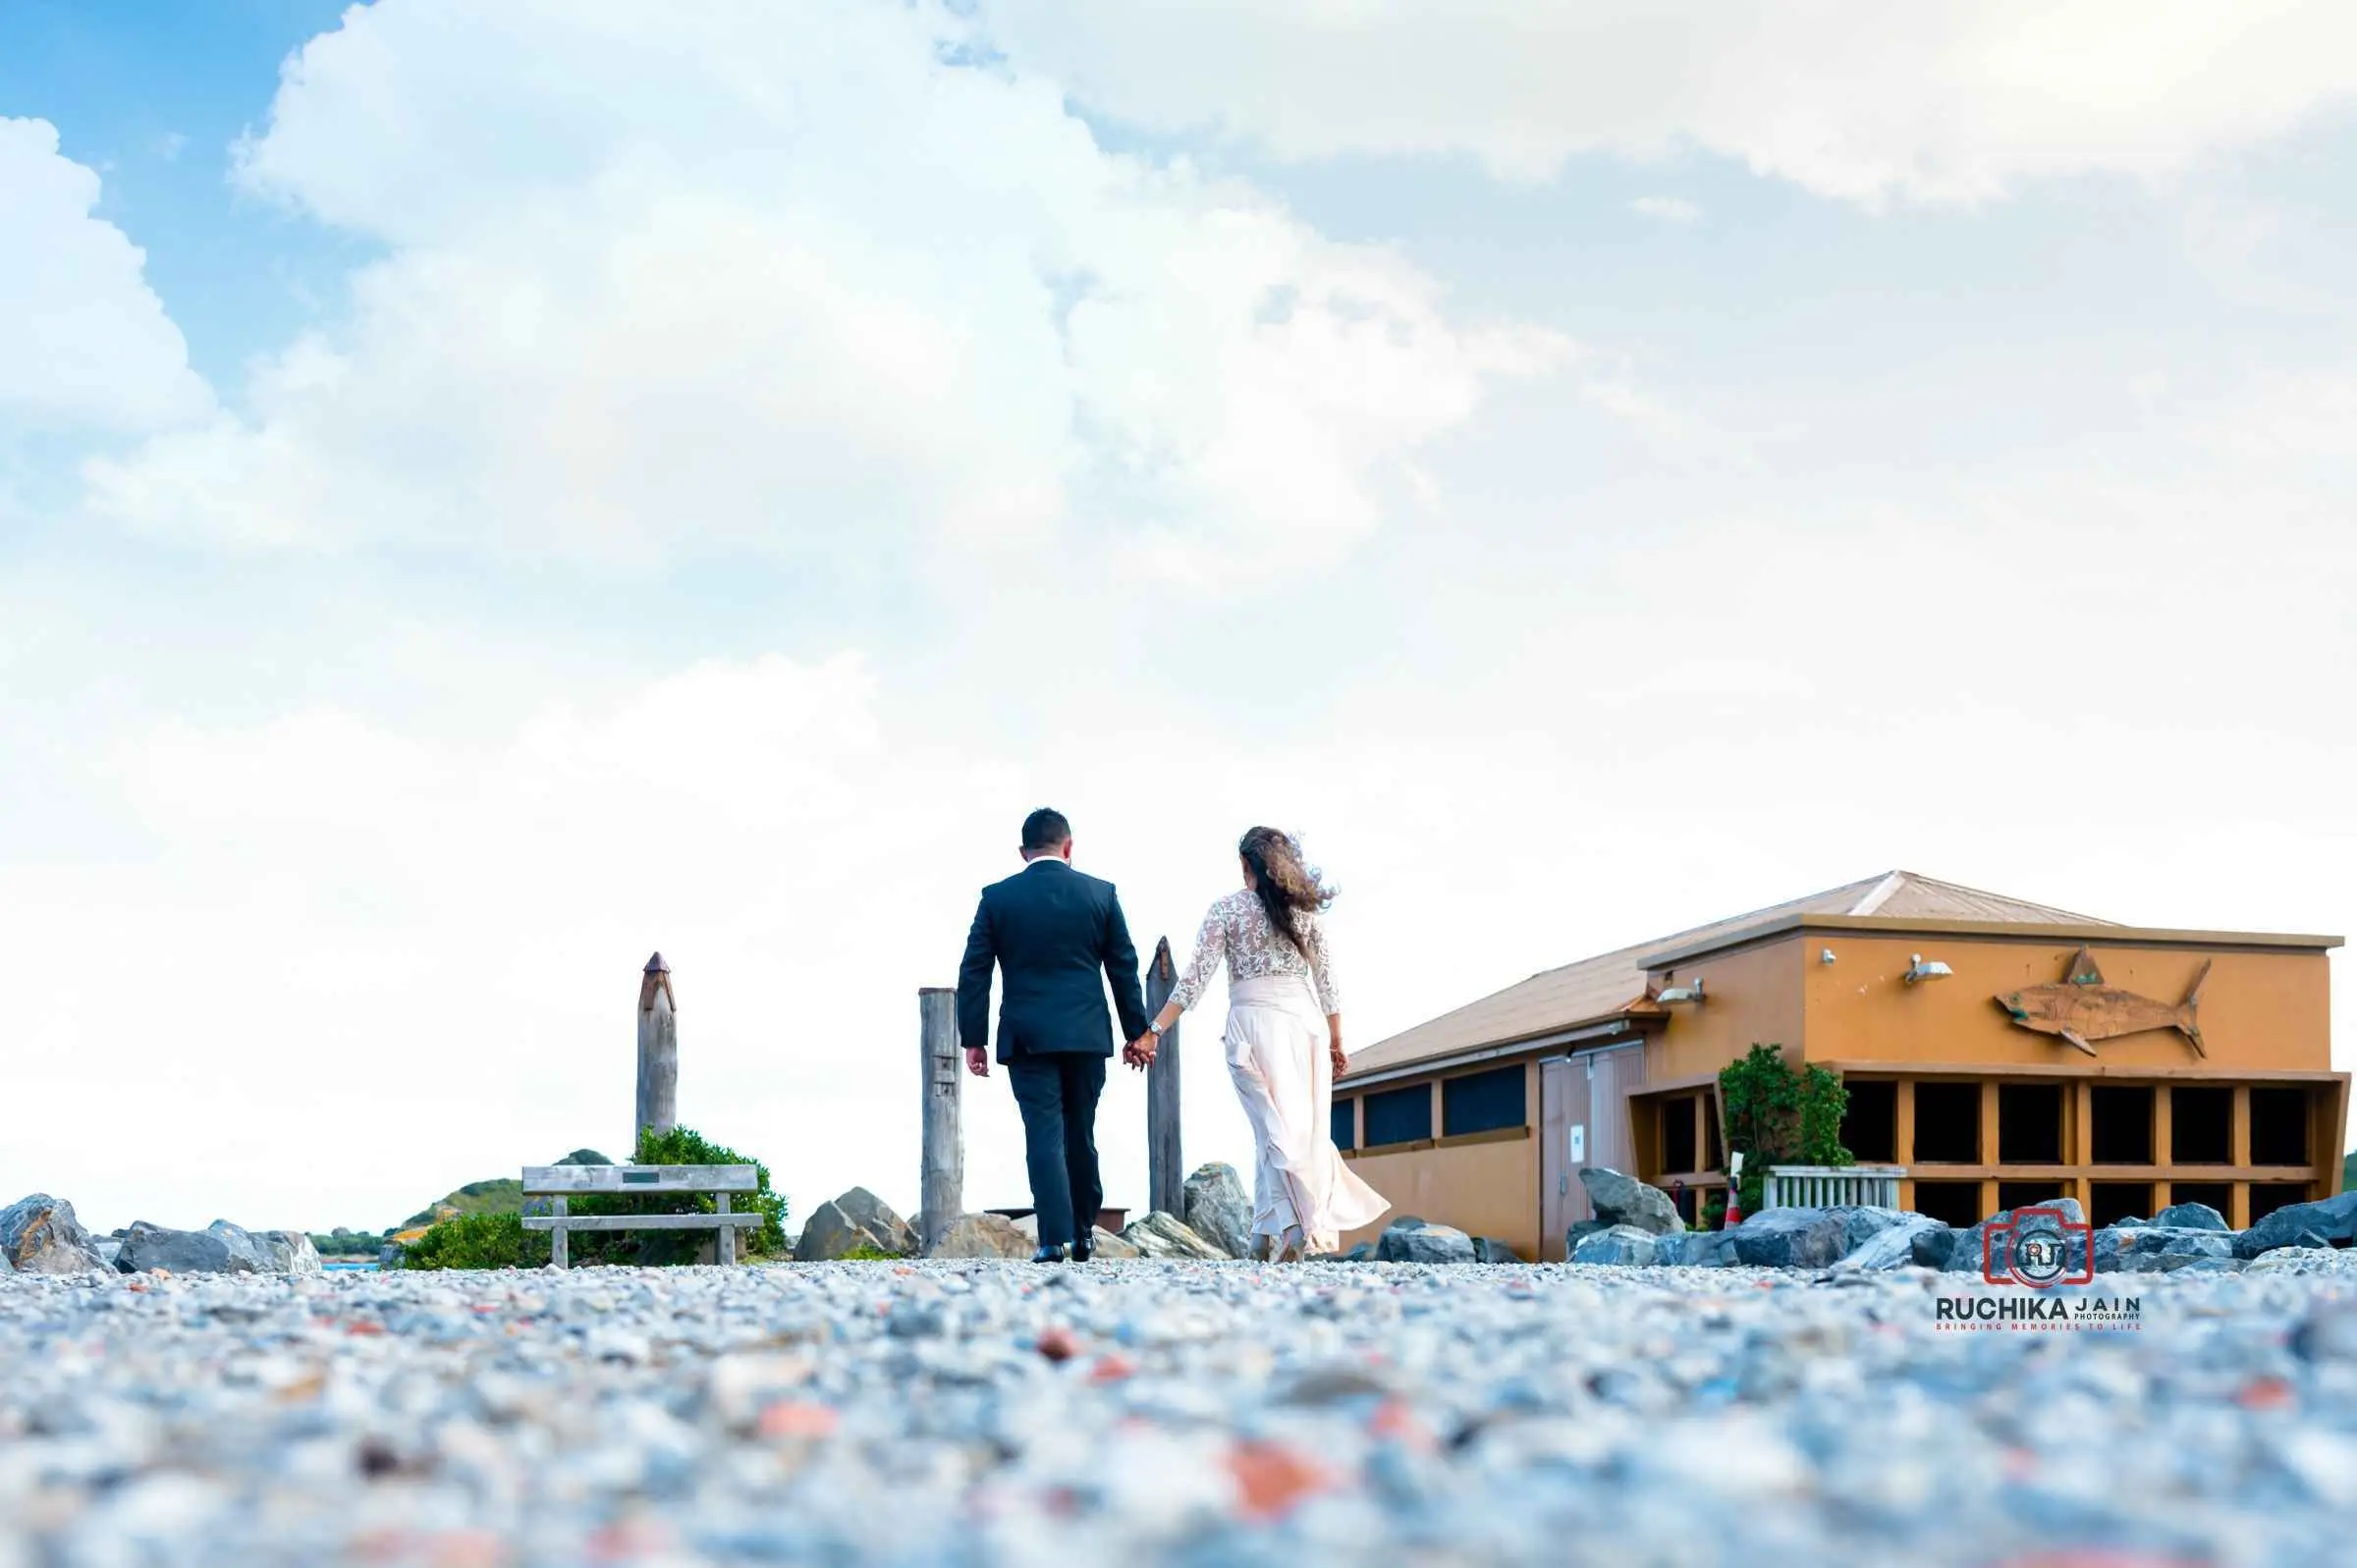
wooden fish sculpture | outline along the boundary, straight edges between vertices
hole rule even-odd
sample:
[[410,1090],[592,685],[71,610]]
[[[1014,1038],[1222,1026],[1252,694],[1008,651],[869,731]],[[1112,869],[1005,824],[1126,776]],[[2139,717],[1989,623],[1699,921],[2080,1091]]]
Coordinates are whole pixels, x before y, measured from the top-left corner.
[[2092,1042],[2162,1029],[2173,1029],[2184,1036],[2198,1056],[2207,1054],[2197,1016],[2198,1002],[2212,963],[2205,959],[2181,1003],[2174,1004],[2106,985],[2089,949],[2080,947],[2063,981],[2000,995],[1994,999],[2019,1027],[2055,1036],[2090,1056],[2096,1054]]

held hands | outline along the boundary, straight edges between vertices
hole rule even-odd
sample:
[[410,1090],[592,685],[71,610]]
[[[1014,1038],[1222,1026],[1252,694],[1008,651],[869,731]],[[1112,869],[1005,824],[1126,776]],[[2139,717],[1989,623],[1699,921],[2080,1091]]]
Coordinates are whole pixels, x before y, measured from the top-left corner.
[[1123,1047],[1122,1057],[1124,1062],[1134,1070],[1143,1071],[1151,1065],[1159,1043],[1157,1034],[1149,1030]]

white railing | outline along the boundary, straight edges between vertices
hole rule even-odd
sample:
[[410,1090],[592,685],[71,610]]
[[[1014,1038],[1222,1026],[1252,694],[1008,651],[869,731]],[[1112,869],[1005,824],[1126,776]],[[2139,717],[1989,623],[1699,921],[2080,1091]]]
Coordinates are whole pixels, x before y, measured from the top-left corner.
[[1868,1206],[1896,1209],[1900,1182],[1906,1169],[1892,1165],[1855,1165],[1843,1167],[1804,1166],[1771,1167],[1764,1179],[1763,1209]]

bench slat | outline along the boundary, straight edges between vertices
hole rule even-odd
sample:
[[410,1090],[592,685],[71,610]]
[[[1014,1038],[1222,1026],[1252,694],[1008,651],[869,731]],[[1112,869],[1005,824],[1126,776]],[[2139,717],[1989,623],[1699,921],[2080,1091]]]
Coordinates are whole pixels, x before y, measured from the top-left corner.
[[724,1228],[759,1227],[765,1218],[757,1213],[722,1215],[610,1216],[525,1217],[522,1221],[524,1228],[531,1230],[608,1230]]
[[566,1165],[522,1168],[521,1187],[526,1196],[579,1193],[689,1192],[749,1192],[757,1190],[757,1172],[752,1165]]

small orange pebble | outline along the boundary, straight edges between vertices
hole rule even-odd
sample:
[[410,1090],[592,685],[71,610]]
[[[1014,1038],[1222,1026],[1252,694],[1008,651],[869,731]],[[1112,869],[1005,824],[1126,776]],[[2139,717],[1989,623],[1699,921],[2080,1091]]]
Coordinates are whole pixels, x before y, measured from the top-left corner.
[[1336,1482],[1333,1473],[1307,1456],[1273,1442],[1238,1443],[1227,1456],[1227,1466],[1237,1489],[1239,1509],[1249,1518],[1265,1520],[1283,1516],[1310,1494],[1331,1488]]
[[2295,1390],[2287,1380],[2279,1378],[2264,1378],[2247,1384],[2235,1395],[2237,1404],[2248,1410],[2277,1410],[2290,1408],[2297,1403]]
[[463,1530],[434,1536],[424,1543],[428,1561],[436,1568],[495,1568],[511,1560],[510,1552],[500,1538],[486,1531]]
[[1385,1400],[1375,1411],[1369,1422],[1369,1433],[1380,1439],[1398,1441],[1407,1446],[1421,1450],[1430,1450],[1435,1445],[1432,1432],[1404,1401],[1394,1398]]
[[386,1330],[382,1324],[367,1320],[360,1320],[350,1323],[346,1329],[348,1335],[358,1336],[380,1336],[385,1334]]
[[1134,1364],[1125,1357],[1118,1354],[1109,1354],[1098,1359],[1092,1368],[1089,1377],[1090,1381],[1100,1383],[1119,1381],[1133,1376],[1136,1370]]
[[759,1435],[773,1439],[817,1439],[831,1436],[838,1427],[839,1417],[833,1407],[807,1402],[790,1401],[771,1405],[762,1411],[758,1423]]
[[2025,1482],[2036,1474],[2038,1469],[2038,1456],[2033,1449],[2016,1446],[2006,1448],[2002,1455],[2003,1471],[2008,1482]]
[[624,1561],[660,1554],[674,1545],[674,1537],[668,1529],[657,1522],[641,1519],[622,1519],[604,1526],[591,1536],[585,1545],[591,1561],[604,1562]]
[[1036,1348],[1039,1354],[1051,1362],[1060,1364],[1072,1358],[1078,1351],[1077,1343],[1070,1331],[1061,1326],[1050,1326],[1041,1332],[1036,1341]]

